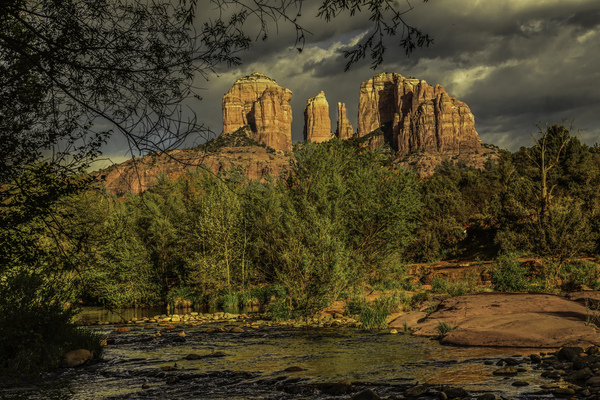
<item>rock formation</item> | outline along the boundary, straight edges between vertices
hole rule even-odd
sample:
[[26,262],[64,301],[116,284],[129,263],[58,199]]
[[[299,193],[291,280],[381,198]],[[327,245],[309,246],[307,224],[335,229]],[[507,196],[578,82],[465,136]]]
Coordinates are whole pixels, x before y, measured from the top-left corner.
[[245,126],[250,126],[253,139],[260,143],[278,150],[287,152],[292,150],[291,128],[292,116],[292,111],[290,103],[292,95],[291,91],[278,85],[274,80],[256,72],[248,76],[238,79],[224,96],[222,101],[223,117],[223,134],[232,133]]
[[354,133],[353,128],[349,121],[347,117],[346,108],[345,104],[338,102],[338,116],[336,132],[336,136],[340,139],[344,140],[352,137]]
[[323,91],[321,91],[318,95],[312,98],[308,99],[304,112],[304,140],[309,140],[312,142],[318,143],[327,141],[331,139],[331,121],[329,115],[329,106]]
[[189,150],[177,150],[167,153],[146,156],[126,161],[96,172],[97,178],[103,182],[108,193],[118,196],[122,196],[128,193],[138,194],[156,185],[161,175],[166,175],[173,181],[189,171],[200,170],[208,170],[215,174],[224,173],[228,171],[241,171],[246,174],[249,179],[260,180],[279,176],[289,169],[290,157],[280,152],[275,153],[261,146],[233,146],[222,147],[213,152]]
[[474,126],[474,116],[466,104],[447,94],[441,85],[431,86],[423,80],[406,78],[397,73],[380,73],[361,84],[358,117],[358,136],[364,136],[381,127],[386,140],[401,156],[417,150],[423,150],[427,152],[454,153],[473,152],[482,148],[480,140]]

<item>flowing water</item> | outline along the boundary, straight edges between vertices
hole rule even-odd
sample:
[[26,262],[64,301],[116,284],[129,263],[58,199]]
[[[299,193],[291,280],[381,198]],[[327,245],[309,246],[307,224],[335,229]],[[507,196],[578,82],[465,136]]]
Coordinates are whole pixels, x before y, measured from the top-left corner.
[[[367,332],[352,328],[331,328],[307,329],[287,327],[244,327],[244,333],[218,332],[219,328],[236,326],[223,323],[205,323],[195,327],[180,325],[168,333],[162,326],[130,325],[131,332],[115,333],[113,325],[94,326],[93,329],[114,340],[106,347],[103,360],[91,365],[54,372],[38,383],[5,390],[1,398],[62,399],[316,399],[349,399],[359,391],[368,388],[383,398],[401,398],[406,388],[422,383],[464,388],[473,396],[488,392],[507,398],[539,398],[540,385],[550,383],[529,365],[523,364],[527,371],[519,374],[518,379],[530,383],[528,387],[518,388],[511,385],[516,379],[492,376],[496,361],[504,357],[531,354],[534,350],[466,348],[442,346],[437,341],[401,334]],[[353,385],[332,385],[341,381],[348,381]],[[198,359],[185,359],[190,354],[195,354]],[[159,337],[153,336],[159,329],[163,334]],[[205,333],[210,326],[215,332]]]

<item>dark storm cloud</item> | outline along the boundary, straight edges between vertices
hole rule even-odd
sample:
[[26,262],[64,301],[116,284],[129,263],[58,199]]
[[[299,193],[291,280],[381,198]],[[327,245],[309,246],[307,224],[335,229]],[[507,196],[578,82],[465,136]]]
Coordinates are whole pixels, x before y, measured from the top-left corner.
[[505,0],[501,1],[451,0],[424,3],[413,0],[414,9],[405,15],[406,21],[432,36],[435,42],[430,47],[416,50],[408,57],[399,45],[399,38],[387,38],[385,62],[375,70],[370,69],[371,61],[366,59],[352,66],[349,72],[343,73],[347,60],[341,54],[366,36],[371,26],[367,14],[357,14],[354,18],[345,13],[328,23],[316,17],[320,1],[304,3],[299,21],[308,32],[306,42],[299,53],[294,27],[281,21],[278,25],[270,24],[267,39],[262,41],[250,19],[247,26],[252,37],[257,38],[250,50],[239,53],[243,65],[236,67],[220,66],[207,80],[199,78],[196,83],[204,100],[192,106],[199,120],[218,134],[222,129],[221,99],[236,79],[258,71],[276,80],[280,85],[293,91],[293,141],[302,140],[303,112],[307,100],[323,90],[329,103],[333,131],[337,120],[337,102],[345,102],[350,122],[356,127],[360,83],[380,72],[393,72],[426,80],[430,85],[440,84],[453,96],[467,103],[475,116],[476,128],[483,141],[513,150],[532,143],[530,134],[537,132],[536,124],[542,124],[575,120],[575,127],[587,129],[581,133],[582,140],[589,144],[600,142],[600,8],[597,0]]

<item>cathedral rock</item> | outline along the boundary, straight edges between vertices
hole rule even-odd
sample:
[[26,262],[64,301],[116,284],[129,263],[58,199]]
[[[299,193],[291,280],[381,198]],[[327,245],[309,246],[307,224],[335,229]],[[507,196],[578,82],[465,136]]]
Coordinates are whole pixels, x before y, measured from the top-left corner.
[[453,97],[449,96],[441,85],[429,86],[425,80],[406,78],[396,73],[380,73],[361,84],[358,115],[358,136],[364,136],[381,127],[386,141],[402,156],[417,150],[436,153],[464,153],[473,152],[482,148],[481,142],[474,126],[474,117],[467,105]]
[[292,120],[292,111],[290,103],[292,95],[291,91],[278,85],[274,80],[256,72],[248,76],[238,79],[224,96],[222,101],[223,119],[223,134],[232,133],[245,126],[250,126],[252,138],[260,143],[278,150],[287,152],[292,150],[291,126]]
[[323,91],[321,91],[318,95],[312,98],[308,99],[304,112],[304,140],[309,140],[312,142],[319,143],[327,141],[331,139],[331,122],[329,114],[329,106]]

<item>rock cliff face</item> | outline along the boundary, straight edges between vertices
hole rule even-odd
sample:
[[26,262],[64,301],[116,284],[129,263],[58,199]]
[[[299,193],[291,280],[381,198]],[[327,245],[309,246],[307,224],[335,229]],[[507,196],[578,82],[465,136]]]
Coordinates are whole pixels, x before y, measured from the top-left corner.
[[308,99],[304,112],[304,140],[309,140],[312,142],[318,143],[327,141],[331,139],[331,120],[329,116],[329,106],[323,91],[321,91],[318,95],[312,98]]
[[456,154],[481,150],[481,142],[474,127],[474,117],[467,105],[453,97],[449,96],[441,85],[431,86],[423,80],[406,78],[397,73],[380,73],[361,84],[359,102],[358,125],[358,136],[364,136],[381,127],[387,142],[402,156],[417,150],[422,150],[426,152]]
[[222,173],[232,169],[238,169],[242,171],[251,179],[256,180],[265,179],[270,176],[277,177],[289,168],[289,156],[274,153],[261,146],[234,146],[230,147],[223,147],[215,152],[210,152],[187,150],[178,150],[165,154],[146,156],[127,161],[96,172],[96,176],[103,182],[108,193],[119,196],[129,193],[138,194],[156,185],[158,181],[158,177],[163,174],[174,180],[190,171],[198,169],[209,170],[215,174]]
[[253,139],[260,143],[278,150],[287,152],[292,150],[291,128],[292,118],[292,111],[290,103],[292,95],[291,91],[278,85],[274,80],[256,72],[248,76],[238,79],[224,96],[222,101],[223,119],[223,134],[230,134],[245,126],[250,126]]
[[336,136],[340,139],[344,140],[352,137],[354,133],[353,128],[349,121],[347,117],[346,107],[344,103],[338,102],[338,118],[336,132]]

